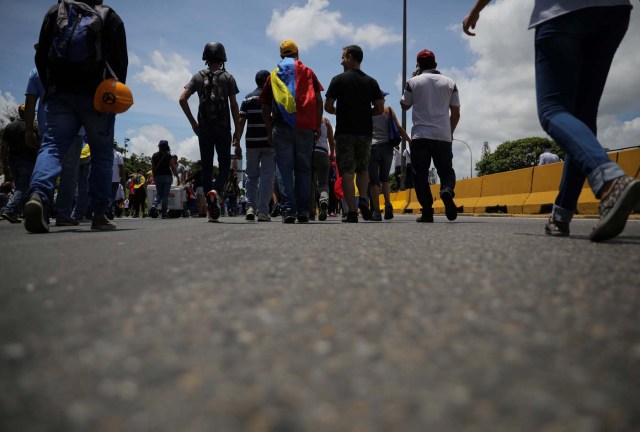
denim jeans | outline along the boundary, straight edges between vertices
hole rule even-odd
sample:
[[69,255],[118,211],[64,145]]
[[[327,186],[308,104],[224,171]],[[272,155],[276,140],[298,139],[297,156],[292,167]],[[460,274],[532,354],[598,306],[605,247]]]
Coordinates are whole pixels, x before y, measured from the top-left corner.
[[63,159],[78,133],[81,126],[85,127],[87,138],[91,146],[91,169],[89,177],[89,189],[92,211],[97,214],[104,214],[110,202],[110,196],[113,160],[113,146],[115,115],[99,113],[93,107],[93,95],[80,95],[57,91],[47,97],[44,102],[47,119],[47,124],[32,177],[28,197],[37,192],[46,207],[52,205],[55,180],[60,174]]
[[282,180],[281,199],[282,212],[284,216],[308,215],[310,208],[311,170],[312,153],[314,146],[314,135],[312,130],[297,130],[285,125],[278,124],[273,126],[273,143],[275,150],[275,160]]
[[80,154],[83,146],[82,137],[78,135],[74,139],[72,144],[69,148],[63,160],[55,206],[55,216],[56,220],[72,220],[72,211],[76,189]]
[[427,139],[413,139],[410,145],[412,164],[414,175],[416,196],[423,209],[423,213],[432,213],[433,197],[430,188],[429,181],[429,172],[432,159],[441,182],[440,190],[440,194],[445,191],[450,191],[453,197],[456,180],[456,176],[452,164],[453,155],[451,142],[440,141]]
[[[199,144],[202,167],[202,186],[207,200],[209,200],[207,194],[213,187],[220,197],[229,176],[231,159],[231,134],[228,126],[217,124],[208,124],[201,122],[199,133]],[[218,159],[219,173],[215,180],[215,185],[212,180],[214,153],[217,154]]]
[[90,169],[90,161],[83,162],[82,160],[78,167],[77,184],[77,198],[75,206],[72,213],[72,219],[77,220],[82,220],[86,215],[89,203],[88,186],[88,180]]
[[156,175],[154,178],[156,189],[156,195],[153,200],[152,207],[157,209],[159,203],[161,203],[161,214],[166,216],[168,209],[168,200],[172,184],[173,179],[173,175]]
[[577,205],[579,196],[586,177],[595,196],[599,197],[604,183],[623,175],[623,170],[610,160],[596,136],[597,132],[596,120],[600,100],[614,55],[627,30],[631,8],[627,6],[587,8],[558,17],[537,26],[535,34],[536,89],[539,120],[543,128],[565,152],[564,168],[558,195],[555,202],[553,213],[555,219],[562,222],[570,222]]
[[274,149],[270,147],[264,148],[248,148],[246,151],[246,176],[247,174],[246,189],[247,205],[256,209],[261,213],[265,215],[269,214],[269,203],[272,197],[275,173],[275,153]]
[[9,166],[12,175],[15,188],[14,193],[4,209],[5,213],[17,216],[21,215],[24,205],[24,199],[30,184],[30,180],[34,167],[34,161],[20,157],[9,157]]

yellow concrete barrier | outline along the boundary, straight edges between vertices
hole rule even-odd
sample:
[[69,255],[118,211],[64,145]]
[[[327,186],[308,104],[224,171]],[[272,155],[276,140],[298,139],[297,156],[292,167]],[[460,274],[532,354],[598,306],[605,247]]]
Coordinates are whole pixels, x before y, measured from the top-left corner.
[[[465,179],[456,182],[455,191],[455,196],[454,201],[460,212],[472,213],[481,195],[482,187],[483,177],[478,177],[476,178]],[[445,212],[444,204],[439,197],[440,185],[434,185],[436,190],[434,197],[438,197],[437,201],[434,201],[434,212],[439,214]],[[432,187],[432,192],[435,190]]]
[[416,213],[420,212],[421,206],[418,200],[414,189],[408,189],[406,190],[407,194],[407,202],[405,206],[404,211],[406,211],[410,210],[414,213]]
[[483,177],[481,196],[475,205],[474,212],[479,213],[484,213],[493,207],[506,207],[507,213],[522,213],[524,204],[530,194],[532,181],[533,171],[532,167],[503,173],[499,173]]
[[622,150],[618,152],[618,163],[625,172],[628,175],[636,178],[640,178],[640,148],[633,148],[635,149]]
[[562,175],[563,163],[555,163],[546,165],[533,167],[533,176],[531,189],[531,193],[523,205],[523,213],[532,214],[547,213],[551,211],[551,207],[555,201],[558,191]]
[[[394,212],[402,212],[405,208],[407,204],[407,190],[403,191],[398,191],[390,194],[391,201],[393,206]],[[384,207],[384,200],[382,197],[381,202],[381,211]]]

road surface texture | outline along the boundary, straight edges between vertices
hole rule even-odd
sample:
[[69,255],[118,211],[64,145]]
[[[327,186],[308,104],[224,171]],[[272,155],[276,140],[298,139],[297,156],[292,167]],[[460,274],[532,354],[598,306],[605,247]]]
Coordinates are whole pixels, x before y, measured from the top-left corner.
[[335,219],[307,224],[249,223],[240,218],[222,218],[222,223],[211,224],[202,219],[119,219],[117,232],[91,232],[88,225],[52,229],[48,235],[29,235],[22,226],[0,223],[2,246],[0,302],[0,430],[4,432],[75,431],[109,432],[210,431],[511,431],[640,431],[640,220],[630,221],[621,237],[598,245],[587,240],[594,219],[575,220],[571,239],[544,236],[544,218],[462,217],[452,223],[439,216],[434,224],[415,224],[415,216],[397,214],[394,220],[377,223],[344,224]]

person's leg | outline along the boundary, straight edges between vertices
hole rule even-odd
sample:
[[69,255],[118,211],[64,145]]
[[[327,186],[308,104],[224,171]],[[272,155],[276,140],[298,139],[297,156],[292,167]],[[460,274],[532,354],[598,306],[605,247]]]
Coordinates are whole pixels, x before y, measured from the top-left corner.
[[297,211],[295,196],[294,176],[295,152],[295,131],[287,126],[278,125],[273,128],[273,142],[275,153],[275,161],[278,168],[281,185],[280,191],[280,202],[282,210],[283,218],[295,218]]
[[76,136],[63,159],[57,195],[55,205],[55,213],[56,223],[64,221],[65,222],[72,221],[72,207],[76,189],[80,155],[83,145],[81,136]]
[[[562,16],[542,24],[536,28],[535,42],[536,54],[536,86],[539,117],[542,127],[563,149],[575,166],[563,172],[560,195],[566,211],[553,214],[567,224],[578,199],[580,188],[575,187],[580,181],[567,177],[578,171],[588,178],[594,194],[599,198],[605,183],[623,175],[623,171],[609,159],[594,133],[597,108],[614,54],[628,27],[629,11],[624,8],[590,8]],[[578,105],[589,104],[580,108],[582,114],[577,118]],[[596,34],[607,34],[607,38],[595,37]],[[618,9],[616,13],[611,14],[613,9]],[[587,83],[589,87],[583,87],[583,83]]]
[[219,174],[216,178],[214,187],[218,193],[221,193],[227,180],[228,180],[231,166],[231,134],[228,128],[223,126],[217,126],[215,140],[215,151],[218,157],[219,167]]
[[380,153],[382,144],[371,145],[371,150],[368,168],[369,178],[370,183],[369,188],[371,196],[372,207],[375,211],[379,211],[380,205],[379,198],[380,188],[379,186],[380,182],[381,160]]
[[453,155],[451,142],[437,141],[432,141],[428,144],[431,155],[440,180],[440,196],[443,201],[445,208],[445,213],[448,220],[455,220],[457,217],[457,207],[454,203],[456,178],[452,163]]
[[357,210],[355,203],[355,188],[354,183],[355,161],[355,152],[354,148],[355,142],[354,137],[350,135],[341,135],[336,138],[336,156],[339,171],[342,177],[342,188],[347,208],[342,208],[353,215]]
[[34,167],[34,162],[26,159],[18,158],[11,158],[10,163],[10,169],[13,176],[14,187],[15,187],[13,195],[5,207],[3,213],[7,215],[11,218],[17,219],[22,213],[24,204],[24,200],[29,189],[30,181]]
[[318,189],[320,194],[319,201],[320,208],[319,217],[320,220],[325,220],[328,214],[329,204],[329,187],[328,183],[330,164],[329,155],[324,152],[316,152],[315,158],[318,159],[316,175],[318,179]]
[[433,198],[428,180],[431,163],[431,155],[427,140],[419,139],[414,139],[410,145],[411,150],[412,164],[414,175],[414,185],[417,198],[422,207],[422,214],[433,214],[432,204],[433,206]]
[[264,148],[260,150],[260,169],[259,173],[260,181],[258,189],[257,202],[256,200],[257,209],[261,214],[265,216],[269,214],[269,203],[272,198],[275,174],[275,153],[273,148]]
[[312,130],[297,130],[295,133],[295,155],[294,176],[295,188],[296,216],[308,217],[310,208],[311,184],[311,178],[314,141],[314,135]]
[[[88,188],[88,180],[90,168],[90,161],[82,164],[78,166],[77,187],[77,201],[72,213],[72,219],[78,221],[84,219],[86,214],[89,203]],[[132,207],[131,202],[130,204],[130,210]]]
[[261,160],[262,149],[256,148],[257,149],[249,148],[246,151],[246,172],[247,179],[245,187],[245,191],[247,199],[247,204],[249,208],[258,209],[259,187],[262,183],[260,166]]

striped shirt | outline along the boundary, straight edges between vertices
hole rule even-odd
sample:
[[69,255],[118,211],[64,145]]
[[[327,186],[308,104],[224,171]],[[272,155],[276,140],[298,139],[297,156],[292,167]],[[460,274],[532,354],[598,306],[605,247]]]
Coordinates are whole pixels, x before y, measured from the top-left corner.
[[260,100],[261,89],[257,88],[246,96],[243,101],[240,108],[240,115],[247,119],[247,131],[245,140],[246,144],[246,148],[258,148],[271,147],[267,139],[267,132],[262,115],[262,103]]

